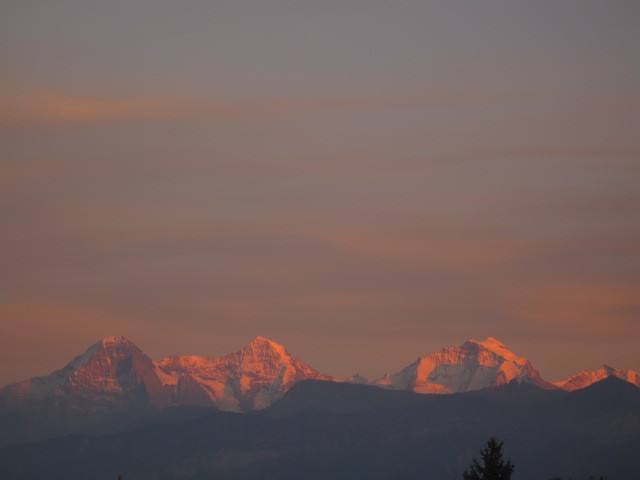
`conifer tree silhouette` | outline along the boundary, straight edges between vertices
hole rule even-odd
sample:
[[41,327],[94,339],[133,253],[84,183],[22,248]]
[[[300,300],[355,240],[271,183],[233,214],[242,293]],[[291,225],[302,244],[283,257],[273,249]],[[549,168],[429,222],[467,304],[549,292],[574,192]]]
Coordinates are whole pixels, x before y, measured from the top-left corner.
[[464,480],[510,480],[512,474],[514,470],[514,464],[508,460],[504,462],[502,454],[502,446],[504,442],[499,442],[493,435],[487,442],[485,447],[480,452],[482,464],[474,457],[470,466],[463,474]]

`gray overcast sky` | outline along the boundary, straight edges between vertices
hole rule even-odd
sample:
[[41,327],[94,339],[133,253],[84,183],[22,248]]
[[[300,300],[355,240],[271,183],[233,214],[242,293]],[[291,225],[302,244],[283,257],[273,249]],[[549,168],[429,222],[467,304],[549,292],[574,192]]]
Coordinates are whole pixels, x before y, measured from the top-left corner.
[[0,25],[0,318],[0,385],[51,372],[104,336],[125,334],[155,359],[170,354],[220,355],[236,350],[258,334],[273,339],[319,370],[339,377],[359,373],[372,377],[400,369],[420,356],[471,338],[497,337],[553,381],[607,363],[640,371],[640,57],[640,3],[635,1],[497,2],[62,2],[0,1]]

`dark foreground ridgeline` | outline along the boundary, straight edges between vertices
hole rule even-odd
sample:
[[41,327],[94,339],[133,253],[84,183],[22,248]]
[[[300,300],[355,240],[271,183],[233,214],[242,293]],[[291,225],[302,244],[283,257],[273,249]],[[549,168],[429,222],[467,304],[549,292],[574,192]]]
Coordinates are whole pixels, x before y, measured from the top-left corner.
[[264,411],[251,414],[238,414],[205,410],[178,410],[148,419],[123,431],[102,436],[72,435],[37,443],[11,446],[0,450],[0,471],[6,480],[69,479],[113,480],[120,474],[128,480],[265,479],[293,480],[356,479],[459,479],[480,446],[491,436],[507,440],[509,458],[517,467],[513,480],[549,479],[554,477],[580,479],[601,475],[613,480],[635,480],[640,469],[640,388],[612,377],[575,392],[542,391],[530,385],[511,384],[480,392],[450,395],[420,395],[407,392],[392,392],[365,386],[316,381],[299,382],[279,403]]

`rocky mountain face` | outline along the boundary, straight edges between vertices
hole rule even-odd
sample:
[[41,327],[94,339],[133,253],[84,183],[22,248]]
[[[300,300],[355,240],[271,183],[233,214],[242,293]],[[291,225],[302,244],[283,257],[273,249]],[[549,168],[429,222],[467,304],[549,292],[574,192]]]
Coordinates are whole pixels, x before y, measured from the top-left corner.
[[165,388],[156,373],[156,367],[151,359],[147,356],[134,344],[124,337],[107,337],[89,348],[83,355],[78,356],[63,368],[45,376],[10,385],[0,390],[0,406],[6,407],[15,405],[36,407],[42,405],[50,409],[85,410],[96,412],[107,409],[144,410],[150,408],[161,408],[171,404],[171,392]]
[[[156,362],[143,353],[135,344],[123,337],[107,337],[94,345],[63,368],[48,375],[7,386],[0,390],[0,445],[38,440],[74,432],[101,433],[112,432],[171,407],[208,408],[231,412],[246,412],[265,409],[279,401],[294,385],[303,380],[332,380],[289,354],[283,346],[262,337],[257,337],[241,350],[221,357],[172,356]],[[364,403],[371,403],[377,396],[372,390],[374,386],[397,391],[399,403],[416,400],[400,395],[407,393],[459,393],[511,384],[535,386],[545,390],[570,391],[586,387],[610,375],[640,386],[639,376],[636,372],[605,367],[595,372],[584,372],[554,385],[545,381],[526,358],[519,357],[493,337],[483,341],[469,340],[459,347],[447,347],[436,353],[421,357],[401,371],[372,382],[358,375],[340,382],[344,384],[363,384],[371,398]],[[308,405],[322,404],[325,400],[320,396]],[[358,402],[352,398],[346,402],[352,406]]]
[[221,410],[243,412],[265,408],[281,398],[283,394],[297,382],[304,379],[331,379],[290,355],[284,347],[262,337],[257,337],[240,351],[221,357],[175,356],[154,362],[129,340],[123,337],[107,337],[91,347],[82,355],[77,357],[62,369],[49,375],[10,385],[0,390],[0,406],[7,408],[12,406],[59,407],[68,410],[86,410],[96,413],[102,410],[152,411],[172,405],[211,406]]
[[620,370],[604,364],[600,369],[593,371],[585,371],[575,375],[563,381],[553,383],[563,390],[572,391],[585,388],[608,377],[613,376],[626,381],[640,387],[640,375],[634,371],[630,370]]
[[320,374],[308,365],[290,355],[283,346],[261,337],[256,338],[240,351],[220,357],[172,356],[155,363],[134,344],[124,337],[107,337],[94,345],[63,368],[48,375],[6,386],[0,390],[0,445],[39,440],[75,432],[98,433],[114,432],[140,421],[144,416],[155,415],[175,406],[200,407],[236,412],[247,412],[265,408],[277,401],[298,381],[306,379],[332,380],[330,376]]
[[257,337],[240,351],[221,357],[174,356],[166,358],[157,363],[158,375],[165,386],[175,386],[175,402],[179,404],[213,405],[222,410],[229,411],[248,411],[266,408],[279,399],[298,381],[308,379],[331,380],[331,376],[320,374],[305,363],[290,355],[283,346],[262,337]]
[[39,440],[75,432],[101,433],[115,431],[134,419],[172,404],[173,392],[162,384],[157,374],[157,369],[152,360],[130,341],[123,337],[107,337],[89,348],[85,353],[75,358],[63,368],[48,375],[6,386],[0,390],[0,445]]
[[513,381],[530,383],[544,389],[554,389],[558,387],[542,379],[539,373],[526,358],[519,357],[507,349],[505,345],[494,338],[490,337],[483,341],[469,340],[459,347],[447,347],[436,353],[418,358],[415,362],[395,374],[387,375],[370,383],[389,389],[413,391],[419,393],[437,393],[441,394],[463,392],[502,385]]

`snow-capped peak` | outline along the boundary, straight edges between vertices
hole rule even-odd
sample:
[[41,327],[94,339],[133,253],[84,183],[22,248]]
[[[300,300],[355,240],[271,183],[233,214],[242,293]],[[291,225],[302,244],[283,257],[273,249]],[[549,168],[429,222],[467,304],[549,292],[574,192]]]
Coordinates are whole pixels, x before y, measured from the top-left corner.
[[130,340],[123,336],[107,336],[102,339],[99,343],[104,347],[116,345],[134,345]]
[[88,398],[114,404],[129,401],[132,397],[128,396],[143,384],[150,404],[164,401],[161,395],[154,396],[161,385],[154,373],[155,368],[152,361],[134,344],[123,336],[106,337],[94,344],[82,354],[76,357],[64,367],[46,376],[34,378],[16,385],[6,387],[9,396],[16,390],[22,398],[38,399],[53,398],[59,399],[65,397],[71,405],[74,401],[83,402]]
[[251,340],[247,346],[247,348],[258,349],[263,349],[267,348],[275,351],[282,352],[286,352],[285,348],[281,345],[262,336],[258,336]]
[[271,359],[276,358],[283,359],[292,358],[290,354],[286,351],[285,347],[264,337],[258,336],[243,348],[242,353],[244,358],[260,359],[271,358]]
[[473,343],[478,345],[496,354],[505,359],[513,362],[519,365],[523,365],[529,361],[526,358],[520,357],[507,348],[505,344],[493,337],[488,337],[485,341],[480,341],[472,339],[465,343]]
[[491,346],[501,348],[506,348],[505,344],[500,341],[494,337],[487,337],[486,341],[480,342],[472,339],[471,341],[473,341],[477,343],[481,343],[487,346]]
[[107,336],[94,344],[84,353],[76,357],[63,368],[70,373],[84,366],[99,352],[107,350],[115,349],[129,353],[137,352],[142,353],[136,345],[125,337],[121,336]]
[[387,388],[412,390],[421,393],[443,393],[462,392],[505,384],[514,379],[518,381],[527,381],[543,388],[558,388],[544,381],[526,358],[520,357],[513,353],[501,341],[489,336],[485,341],[470,340],[458,347],[447,347],[436,353],[421,357],[415,362],[396,374],[386,376],[373,383]]
[[198,385],[201,392],[209,398],[212,404],[223,410],[242,411],[264,408],[280,398],[297,381],[305,379],[330,379],[331,377],[319,373],[308,365],[289,354],[285,347],[259,335],[239,351],[220,357],[176,356],[167,358],[156,363],[163,385],[177,385],[180,391],[181,378],[188,376]]
[[621,370],[604,364],[602,367],[594,371],[584,371],[572,376],[565,380],[553,384],[564,390],[571,391],[581,389],[610,376],[614,376],[640,387],[640,374],[632,370]]
[[262,336],[257,336],[248,343],[250,344],[259,343],[263,343],[274,344],[276,343]]

